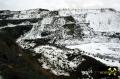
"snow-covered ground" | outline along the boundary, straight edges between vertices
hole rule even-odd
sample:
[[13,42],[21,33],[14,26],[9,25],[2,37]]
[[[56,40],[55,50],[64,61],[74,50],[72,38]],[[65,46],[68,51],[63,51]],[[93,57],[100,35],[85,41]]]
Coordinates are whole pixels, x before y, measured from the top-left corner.
[[[37,10],[32,10],[22,11],[19,13],[13,15],[15,16],[8,18],[11,19],[25,19],[40,18],[44,18],[36,23],[33,23],[33,28],[28,32],[27,32],[22,36],[17,39],[17,43],[22,47],[26,49],[33,47],[38,44],[36,44],[31,42],[26,42],[23,40],[28,39],[37,39],[48,38],[52,39],[52,41],[56,38],[57,41],[54,43],[61,45],[66,45],[67,48],[75,49],[76,48],[80,50],[85,51],[85,53],[81,52],[82,55],[82,53],[84,54],[94,58],[97,60],[101,61],[101,62],[110,66],[118,66],[120,69],[120,42],[119,38],[112,38],[107,36],[112,35],[115,33],[120,33],[120,13],[114,10],[112,12],[111,9],[94,9],[88,10],[88,9],[68,10],[62,10],[58,11],[59,13],[56,17],[55,15],[51,16],[47,15],[50,14],[50,11],[39,11],[39,9],[35,9]],[[37,54],[38,53],[42,54],[43,58],[40,62],[43,62],[43,68],[48,69],[49,69],[54,73],[57,75],[69,75],[66,70],[73,70],[81,63],[80,61],[81,59],[76,57],[73,61],[69,61],[66,54],[76,55],[77,54],[79,58],[81,56],[77,53],[73,51],[67,51],[62,49],[58,49],[57,47],[46,45],[42,45],[30,49],[34,50]],[[75,24],[76,29],[74,29],[76,34],[74,34],[76,38],[72,38],[73,34],[69,35],[68,32],[68,31],[72,31],[71,29],[65,28],[65,24],[66,25],[74,26],[71,24]],[[4,27],[0,27],[0,29],[8,27],[14,27],[16,26],[12,24],[8,24],[8,25]],[[82,31],[86,36],[81,39],[79,35],[81,34],[82,36],[82,33],[79,34],[79,31]],[[32,24],[29,22],[22,22],[22,23],[18,25],[27,25]],[[43,35],[41,34],[46,32],[49,32],[52,33],[45,36],[41,36]],[[106,33],[106,36],[102,35],[102,31]],[[70,19],[74,19],[73,21]],[[73,17],[68,17],[71,16]],[[78,29],[80,30],[75,30]]]
[[1,29],[9,27],[15,27],[17,25],[9,24],[7,26],[1,27],[0,28]]
[[[43,63],[42,67],[46,69],[50,69],[54,74],[59,75],[64,75],[69,76],[69,75],[68,71],[73,70],[75,70],[78,66],[84,59],[83,60],[81,56],[79,52],[78,54],[78,50],[74,51],[75,50],[65,50],[58,48],[57,48],[53,46],[46,45],[44,46],[39,46],[35,48],[34,49],[35,52],[41,54],[42,54],[42,59],[39,59],[39,61]],[[78,55],[72,60],[68,60],[68,55],[67,57],[68,53],[70,55]]]
[[90,56],[96,59],[97,60],[98,60],[109,66],[118,66],[120,69],[120,44],[118,43],[89,43],[87,44],[75,45],[71,46],[67,46],[65,47],[73,49],[77,48],[81,50],[87,52],[85,54]]
[[111,10],[110,8],[106,9],[80,9],[66,10],[60,10],[59,13],[61,16],[69,16],[69,15],[73,16],[75,20],[81,23],[88,22],[90,23],[89,27],[93,28],[95,31],[108,32],[112,32],[110,31],[116,32],[120,32],[120,25],[119,21],[120,23],[120,17],[119,19],[120,15],[120,14],[119,12],[114,10],[115,9]]

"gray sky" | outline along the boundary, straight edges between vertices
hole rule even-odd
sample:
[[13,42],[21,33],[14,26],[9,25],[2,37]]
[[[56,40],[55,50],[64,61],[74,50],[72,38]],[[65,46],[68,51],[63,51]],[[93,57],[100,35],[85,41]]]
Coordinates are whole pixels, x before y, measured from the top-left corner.
[[40,8],[52,10],[56,9],[67,8],[89,8],[87,9],[91,8],[95,9],[93,8],[113,8],[120,11],[120,0],[0,0],[0,9],[3,10],[3,9],[6,10],[6,9],[13,10],[23,10],[36,8]]

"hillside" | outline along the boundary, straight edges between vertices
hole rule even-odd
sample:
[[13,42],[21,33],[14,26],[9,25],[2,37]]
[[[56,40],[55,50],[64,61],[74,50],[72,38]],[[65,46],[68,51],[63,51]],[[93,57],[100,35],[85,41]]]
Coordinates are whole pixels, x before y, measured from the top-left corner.
[[[59,79],[64,79],[64,77],[67,79],[68,77],[72,79],[74,78],[76,79],[81,78],[83,74],[78,70],[80,69],[89,71],[91,67],[93,71],[101,66],[116,66],[120,69],[120,23],[119,25],[120,19],[120,12],[115,10],[116,9],[108,8],[104,8],[100,9],[63,9],[54,11],[50,11],[45,9],[33,9],[22,11],[16,11],[4,10],[0,11],[0,34],[3,33],[1,34],[9,35],[21,48],[25,50],[29,50],[33,55],[33,57],[36,53],[39,57],[40,54],[42,56],[35,59],[39,62],[43,64],[41,65],[43,69],[47,69],[53,74],[59,76],[55,79],[61,78]],[[87,74],[88,77],[95,78],[95,77],[89,74]],[[84,66],[87,65],[86,67]]]

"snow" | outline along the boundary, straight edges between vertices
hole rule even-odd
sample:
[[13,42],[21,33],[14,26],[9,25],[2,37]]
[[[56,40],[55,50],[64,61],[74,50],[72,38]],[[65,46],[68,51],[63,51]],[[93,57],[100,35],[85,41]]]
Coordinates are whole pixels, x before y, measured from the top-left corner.
[[2,15],[14,15],[7,18],[8,19],[26,19],[37,18],[41,18],[47,15],[49,12],[48,10],[32,9],[29,10],[17,11],[4,10],[4,12],[2,13],[0,13]]
[[115,54],[119,54],[119,52],[113,51],[108,48],[120,48],[120,44],[116,43],[89,43],[87,44],[76,45],[70,46],[66,46],[69,48],[74,48],[72,49],[77,48],[78,48],[87,52],[90,52],[94,54],[98,53],[105,54],[113,54],[111,53]]
[[95,31],[108,32],[112,32],[110,31],[115,32],[120,32],[120,26],[119,21],[120,23],[120,18],[117,17],[120,17],[120,14],[116,13],[106,12],[103,13],[95,14],[88,14],[86,18],[86,21],[89,22],[90,22],[90,27],[94,29]]
[[8,26],[0,27],[0,29],[1,29],[9,27],[15,27],[17,25],[11,24],[6,25]]
[[87,55],[89,56],[96,59],[97,60],[107,65],[108,66],[115,66],[119,68],[120,70],[120,63],[118,61],[114,61],[114,62],[111,60],[107,60],[107,61],[103,59],[96,57],[95,57],[91,55]]
[[46,63],[43,63],[42,66],[42,68],[46,69],[50,69],[49,68]]
[[50,12],[48,11],[41,11],[41,13],[38,9],[34,10],[35,9],[31,10],[26,10],[19,12],[21,13],[14,14],[14,16],[9,18],[10,19],[28,19],[35,18],[39,18],[43,17],[43,16],[48,14]]
[[[77,67],[81,62],[81,58],[79,58],[79,59],[75,57],[72,61],[68,60],[67,54],[75,54],[79,56],[76,57],[81,57],[81,54],[80,56],[78,52],[79,51],[68,50],[70,51],[66,50],[63,50],[52,46],[47,45],[43,46],[39,46],[34,49],[35,52],[38,53],[42,54],[42,56],[43,58],[39,60],[42,62],[43,62],[43,68],[50,68],[48,69],[52,70],[52,72],[58,75],[63,75],[69,72],[65,71],[68,70],[69,71],[70,70],[74,70],[76,67],[77,69]],[[45,62],[42,61],[45,60]],[[46,65],[47,63],[47,67]]]
[[[47,16],[47,12],[42,11],[39,15],[36,11],[33,17],[32,14],[30,13],[35,11],[28,11],[26,14],[26,11],[21,13],[19,18],[25,18],[42,17],[42,15],[45,15],[45,17],[41,20],[38,22],[33,24],[33,28],[18,39],[17,42],[24,48],[34,47],[36,45],[33,43],[29,43],[24,41],[24,39],[29,39],[46,38],[41,36],[41,33],[45,31],[49,31],[53,33],[52,34],[45,37],[48,38],[52,38],[53,40],[58,37],[57,36],[62,38],[61,40],[57,39],[56,44],[62,45],[66,45],[67,48],[74,49],[78,49],[82,51],[84,51],[80,53],[83,54],[93,57],[97,60],[101,61],[101,62],[110,66],[116,66],[120,67],[120,40],[117,38],[110,38],[101,35],[101,32],[105,32],[107,36],[108,35],[111,34],[111,35],[117,32],[120,33],[120,13],[116,12],[110,11],[107,9],[103,11],[102,13],[100,9],[90,9],[92,10],[84,9],[80,9],[76,10],[60,10],[59,12],[59,16]],[[46,69],[50,69],[51,71],[52,72],[57,75],[68,75],[70,74],[66,71],[64,70],[75,70],[75,68],[83,61],[78,57],[82,57],[74,50],[75,51],[69,50],[71,51],[60,49],[56,47],[48,45],[42,45],[31,49],[37,53],[43,54],[42,55],[42,59],[39,59],[40,62],[44,62],[43,63],[42,67]],[[76,22],[73,22],[77,25],[80,25],[82,28],[85,35],[86,33],[86,37],[82,38],[84,39],[82,41],[81,38],[67,38],[70,36],[66,34],[67,29],[63,28],[62,26],[68,23],[68,24],[72,24],[64,18],[71,15],[74,18]],[[76,57],[71,61],[68,60],[68,56],[65,54],[74,54],[79,56],[77,57]],[[91,23],[89,24],[91,25],[87,26],[83,23]],[[95,36],[94,37],[94,33],[98,33],[97,32],[99,33]],[[79,24],[82,23],[84,24]]]
[[107,9],[102,9],[104,10],[103,13],[101,9],[78,9],[68,10],[70,9],[63,10],[59,10],[59,15],[62,16],[71,16],[69,15],[73,16],[76,21],[80,23],[82,22],[83,23],[87,22],[91,24],[88,26],[92,28],[96,31],[107,32],[112,32],[110,31],[116,32],[120,32],[120,22],[119,24],[120,20],[120,13],[116,11],[117,12],[113,11],[110,11],[109,8]]
[[[120,44],[118,43],[89,43],[87,44],[76,45],[70,46],[65,46],[68,48],[73,49],[77,48],[78,49],[86,52],[85,55],[88,55],[96,59],[97,60],[101,61],[101,62],[110,66],[116,66],[120,68],[120,61],[119,63],[120,59],[120,50],[110,50],[113,49],[117,49],[115,48],[120,49]],[[103,57],[104,58],[100,58],[99,55]]]
[[42,24],[51,24],[53,19],[53,17],[47,17],[43,18],[43,19],[41,23]]
[[62,71],[55,72],[57,71],[54,70],[50,71],[56,75],[60,74],[57,72],[61,72],[61,74],[59,75],[70,76],[70,74],[66,72]]

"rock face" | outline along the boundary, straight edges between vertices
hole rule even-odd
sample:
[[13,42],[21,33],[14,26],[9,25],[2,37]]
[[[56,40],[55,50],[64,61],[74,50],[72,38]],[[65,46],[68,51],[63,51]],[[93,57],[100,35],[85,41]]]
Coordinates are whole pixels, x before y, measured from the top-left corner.
[[[120,59],[120,28],[120,23],[119,25],[120,19],[120,13],[117,11],[113,9],[109,8],[105,8],[103,9],[65,9],[53,11],[51,11],[43,9],[32,9],[24,11],[12,11],[6,10],[0,11],[0,34],[9,35],[22,49],[27,50],[28,50],[30,55],[36,58],[34,59],[38,62],[42,64],[41,65],[40,69],[42,69],[49,70],[47,74],[52,79],[53,79],[54,76],[56,79],[67,79],[71,77],[71,79],[75,78],[76,79],[81,78],[83,77],[81,71],[82,70],[84,70],[89,71],[90,69],[94,71],[95,69],[100,67],[101,66],[116,66],[120,67],[119,59]],[[87,76],[90,78],[96,78],[92,75],[88,74]],[[5,48],[4,46],[0,49],[2,50]],[[13,61],[17,58],[13,57]],[[14,52],[18,54],[19,51]],[[93,64],[89,62],[94,61]],[[11,59],[11,57],[13,56],[9,55]],[[6,39],[5,42],[7,41]],[[47,73],[42,73],[45,74]]]

